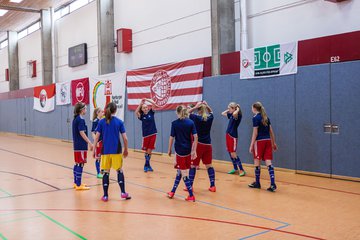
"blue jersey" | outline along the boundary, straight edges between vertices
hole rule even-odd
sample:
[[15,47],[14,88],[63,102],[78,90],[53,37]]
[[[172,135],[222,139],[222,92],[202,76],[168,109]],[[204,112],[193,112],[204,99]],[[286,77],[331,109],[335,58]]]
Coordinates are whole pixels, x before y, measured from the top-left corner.
[[[96,129],[100,120],[97,118],[92,122],[92,126],[91,133],[92,131],[95,135],[96,133]],[[102,136],[100,133],[99,141],[102,141]]]
[[191,153],[192,143],[191,137],[192,135],[197,133],[195,125],[193,121],[187,118],[182,120],[178,119],[172,122],[171,129],[171,133],[170,135],[175,138],[175,151],[178,155],[185,156],[190,154]]
[[157,133],[157,132],[154,115],[155,113],[152,109],[146,114],[144,114],[144,113],[140,115],[139,120],[142,121],[142,131],[143,137],[149,136]]
[[232,137],[234,138],[238,138],[238,134],[237,130],[242,118],[242,116],[239,112],[237,119],[234,118],[233,114],[229,113],[227,113],[227,116],[229,120],[228,126],[226,132],[227,133]]
[[101,119],[95,132],[99,132],[103,137],[103,146],[101,154],[105,155],[108,154],[118,154],[122,153],[122,147],[120,139],[120,134],[125,133],[125,127],[122,120],[114,116],[112,116],[112,118],[109,124],[106,123],[106,119]]
[[207,121],[204,121],[202,116],[201,116],[194,114],[190,114],[190,119],[193,120],[195,125],[198,136],[198,139],[199,143],[207,144],[211,144],[211,139],[210,134],[211,128],[213,121],[214,118],[212,113],[211,112],[208,116]]
[[79,115],[73,119],[72,126],[73,144],[73,148],[76,152],[78,150],[82,150],[86,151],[88,149],[88,145],[87,143],[80,134],[81,131],[84,131],[87,137],[88,133],[87,131],[88,131],[85,121],[82,117],[83,116]]
[[253,120],[253,127],[257,127],[258,129],[258,134],[256,138],[256,140],[270,139],[270,128],[271,122],[270,124],[270,120],[268,117],[268,124],[267,126],[263,125],[262,121],[262,117],[260,113],[259,113],[255,115],[252,120]]

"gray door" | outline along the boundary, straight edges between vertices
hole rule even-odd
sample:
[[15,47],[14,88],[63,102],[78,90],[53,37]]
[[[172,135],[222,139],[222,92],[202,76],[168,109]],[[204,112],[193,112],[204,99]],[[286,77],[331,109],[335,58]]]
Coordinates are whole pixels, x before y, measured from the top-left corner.
[[299,67],[295,82],[296,94],[296,170],[331,174],[331,167],[330,160],[331,156],[330,152],[331,148],[331,134],[327,133],[324,133],[324,124],[330,124],[330,83],[329,79],[330,69],[330,64],[322,64],[313,66]]
[[360,153],[360,71],[360,61],[350,62],[331,64],[331,116],[333,129],[331,153],[332,171],[332,175],[338,175],[356,177],[360,177],[360,165],[358,160]]
[[71,124],[70,109],[70,105],[65,105],[61,106],[56,106],[61,109],[61,139],[66,141],[70,141],[72,137],[70,136],[71,132]]
[[25,129],[26,123],[26,107],[25,105],[26,99],[22,98],[17,98],[19,99],[15,99],[16,103],[16,109],[17,113],[16,113],[18,117],[17,129],[17,133],[21,135],[25,135],[26,133]]

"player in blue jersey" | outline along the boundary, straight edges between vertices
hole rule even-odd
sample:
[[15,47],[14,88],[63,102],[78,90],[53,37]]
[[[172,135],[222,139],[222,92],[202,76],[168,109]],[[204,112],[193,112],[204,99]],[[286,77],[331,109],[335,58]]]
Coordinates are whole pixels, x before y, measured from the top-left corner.
[[240,176],[245,176],[246,173],[243,168],[240,158],[238,157],[236,152],[237,148],[238,136],[238,132],[237,130],[242,118],[242,114],[241,110],[240,105],[234,102],[230,102],[228,106],[228,109],[223,112],[222,111],[222,115],[227,117],[229,119],[228,126],[226,132],[226,141],[227,151],[228,151],[233,164],[233,168],[232,170],[228,172],[228,174],[232,174],[239,173]]
[[[190,117],[194,122],[198,136],[197,158],[192,161],[191,167],[189,171],[189,176],[192,186],[195,178],[197,166],[198,168],[201,159],[203,163],[206,166],[210,182],[210,186],[209,191],[216,192],[215,181],[215,171],[212,165],[212,149],[210,133],[212,125],[214,118],[212,110],[205,100],[202,102],[198,102],[194,107],[189,109]],[[194,110],[197,110],[197,114],[193,114]]]
[[267,190],[275,193],[277,187],[275,183],[275,179],[274,168],[272,164],[273,156],[273,150],[276,151],[277,147],[275,140],[275,136],[272,128],[270,120],[267,115],[264,106],[259,102],[257,102],[252,105],[252,111],[254,115],[253,120],[253,132],[250,146],[249,151],[253,154],[254,158],[255,173],[256,181],[249,185],[249,187],[254,188],[261,188],[260,181],[260,174],[261,170],[260,165],[260,161],[263,160],[268,168],[269,173],[271,182],[270,186]]
[[73,169],[74,179],[74,186],[75,190],[89,190],[90,188],[81,182],[82,180],[82,174],[84,165],[87,161],[87,155],[88,145],[90,146],[90,150],[93,151],[93,146],[91,142],[88,137],[88,130],[83,116],[86,114],[86,104],[79,102],[74,106],[74,118],[72,124],[73,145],[74,153],[74,158],[75,164]]
[[[155,107],[155,102],[150,99],[142,99],[142,100],[139,105],[135,111],[135,114],[140,121],[142,122],[142,134],[143,138],[142,143],[142,148],[145,152],[145,157],[144,172],[151,171],[153,171],[152,166],[151,168],[150,161],[152,152],[155,148],[157,132],[154,114],[156,113],[153,111],[154,105]],[[149,102],[152,106],[150,109],[146,102]]]
[[[96,129],[99,122],[103,117],[104,113],[104,112],[101,108],[97,107],[99,108],[95,108],[93,112],[92,123],[92,128],[91,130],[93,139],[95,139]],[[102,178],[102,174],[100,172],[100,161],[101,157],[102,141],[102,136],[100,136],[97,146],[94,146],[95,154],[95,163],[97,174],[97,178]]]
[[[188,118],[188,109],[184,106],[181,105],[176,108],[176,112],[178,119],[172,122],[171,127],[171,132],[169,140],[168,154],[171,158],[172,150],[172,146],[175,139],[175,163],[174,168],[178,169],[177,170],[177,174],[175,180],[174,185],[172,189],[168,194],[168,198],[173,198],[179,183],[182,177],[189,194],[185,199],[187,201],[195,201],[195,197],[192,190],[191,182],[188,176],[191,164],[191,160],[196,159],[196,151],[198,140],[196,129],[194,122]],[[192,136],[194,137],[194,141],[191,140]]]
[[[123,157],[126,158],[128,154],[128,141],[123,121],[115,116],[117,109],[116,103],[110,102],[105,109],[105,118],[100,120],[97,128],[94,143],[96,145],[101,135],[103,138],[103,144],[101,154],[101,168],[103,175],[103,186],[104,194],[101,200],[105,202],[108,201],[109,176],[111,167],[117,171],[117,175],[118,183],[120,187],[121,191],[121,198],[126,200],[131,199],[130,195],[125,191],[125,181],[124,174],[122,169],[123,163]],[[123,141],[124,145],[124,149],[122,152],[122,145],[120,139],[121,134]]]

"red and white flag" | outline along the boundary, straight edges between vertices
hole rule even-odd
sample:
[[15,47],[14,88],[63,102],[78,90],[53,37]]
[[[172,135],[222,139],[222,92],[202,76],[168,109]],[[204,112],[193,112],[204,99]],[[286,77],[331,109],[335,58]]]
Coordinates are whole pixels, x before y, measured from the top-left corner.
[[202,58],[177,63],[136,70],[127,72],[127,84],[128,106],[128,110],[135,110],[136,108],[143,98],[150,98],[157,104],[157,110],[168,110],[175,109],[178,105],[182,104],[186,105],[195,103],[202,100],[203,86],[203,73],[204,59]]
[[34,102],[33,109],[42,112],[49,112],[54,110],[55,102],[55,84],[51,84],[51,85],[44,86],[34,87]]
[[89,79],[87,78],[82,78],[84,79],[80,79],[71,81],[71,87],[72,101],[72,105],[74,105],[78,102],[81,102],[85,104],[89,104]]

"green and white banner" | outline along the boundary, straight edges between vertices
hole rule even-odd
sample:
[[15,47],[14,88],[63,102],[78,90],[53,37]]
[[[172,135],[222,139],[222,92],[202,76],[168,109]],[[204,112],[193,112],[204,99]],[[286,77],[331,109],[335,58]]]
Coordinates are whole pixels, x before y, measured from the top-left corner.
[[241,67],[240,74],[240,79],[245,79],[263,77],[279,76],[280,75],[294,74],[297,73],[297,42],[291,42],[293,43],[271,45],[271,46],[260,47],[241,51],[240,55],[241,59],[240,63]]

